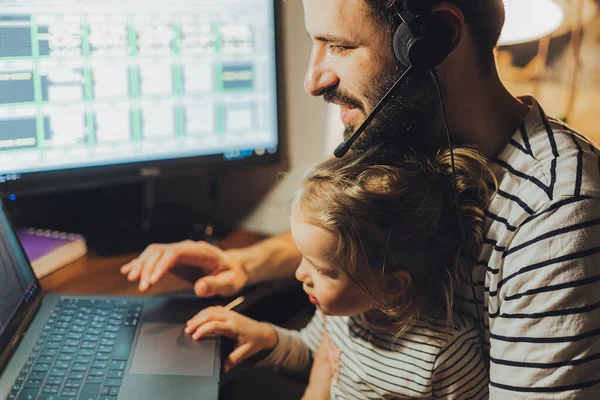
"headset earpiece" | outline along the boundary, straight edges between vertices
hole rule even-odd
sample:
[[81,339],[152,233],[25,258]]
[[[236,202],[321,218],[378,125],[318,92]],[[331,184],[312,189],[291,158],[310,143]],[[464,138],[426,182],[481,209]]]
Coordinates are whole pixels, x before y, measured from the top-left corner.
[[396,57],[401,64],[405,67],[412,65],[409,54],[410,52],[412,37],[406,25],[407,24],[402,23],[396,30],[393,39],[393,49]]
[[411,66],[417,69],[431,70],[443,62],[448,56],[452,49],[452,37],[453,33],[450,27],[440,18],[434,14],[426,16],[414,16],[409,12],[403,11],[398,13],[403,21],[396,30],[393,40],[393,46],[394,52],[399,62],[406,67]]

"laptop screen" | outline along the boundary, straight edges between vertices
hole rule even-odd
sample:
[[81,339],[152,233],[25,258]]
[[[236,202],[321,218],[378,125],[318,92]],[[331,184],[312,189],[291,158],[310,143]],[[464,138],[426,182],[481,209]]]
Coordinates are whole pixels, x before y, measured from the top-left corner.
[[32,303],[40,289],[39,283],[35,276],[27,257],[9,220],[4,207],[0,201],[0,349],[5,349],[23,319],[28,306]]

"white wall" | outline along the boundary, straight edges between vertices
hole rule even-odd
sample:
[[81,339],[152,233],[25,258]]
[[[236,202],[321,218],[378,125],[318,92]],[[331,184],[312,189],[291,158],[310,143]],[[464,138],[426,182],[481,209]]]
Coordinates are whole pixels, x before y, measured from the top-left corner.
[[288,0],[282,3],[283,23],[282,29],[283,39],[283,71],[284,76],[283,93],[285,97],[285,124],[282,128],[282,133],[286,135],[289,165],[288,177],[281,180],[252,213],[242,222],[242,228],[268,234],[276,234],[289,229],[289,204],[296,187],[296,183],[308,166],[323,158],[325,151],[326,112],[327,107],[322,99],[309,96],[304,90],[303,82],[311,50],[311,42],[305,30],[302,0]]

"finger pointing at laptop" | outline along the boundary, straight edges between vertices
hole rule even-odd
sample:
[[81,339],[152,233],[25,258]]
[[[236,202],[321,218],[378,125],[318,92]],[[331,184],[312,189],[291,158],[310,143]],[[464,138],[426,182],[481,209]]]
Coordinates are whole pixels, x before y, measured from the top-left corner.
[[163,278],[176,265],[182,264],[198,268],[207,274],[196,282],[194,286],[195,293],[201,297],[210,297],[218,295],[227,297],[236,294],[245,286],[278,279],[293,277],[296,269],[302,258],[293,241],[290,232],[267,239],[248,247],[235,249],[223,250],[206,242],[197,242],[189,240],[171,244],[152,244],[145,249],[140,256],[121,267],[121,272],[131,282],[139,281],[139,290],[144,292]]
[[246,285],[248,278],[240,263],[234,258],[219,248],[204,242],[195,242],[190,240],[171,244],[152,244],[145,249],[140,256],[121,267],[121,272],[130,282],[139,281],[139,291],[144,292],[157,283],[175,266],[182,264],[201,269],[206,275],[198,280],[194,286],[195,293],[201,297],[209,297],[217,295],[228,296],[233,295]]

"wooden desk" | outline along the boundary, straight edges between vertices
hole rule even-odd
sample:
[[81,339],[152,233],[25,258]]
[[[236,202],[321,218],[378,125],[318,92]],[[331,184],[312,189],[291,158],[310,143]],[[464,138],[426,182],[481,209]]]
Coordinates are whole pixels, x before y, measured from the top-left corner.
[[[102,257],[90,252],[87,255],[41,279],[41,284],[46,292],[55,292],[73,294],[100,294],[123,295],[152,295],[165,294],[169,292],[192,289],[195,279],[185,278],[180,274],[169,273],[156,285],[143,293],[139,293],[137,284],[128,281],[120,272],[120,267],[137,256],[137,254],[133,254],[115,257]],[[225,249],[243,247],[253,244],[264,238],[264,236],[247,232],[237,231],[219,243],[220,247]]]

